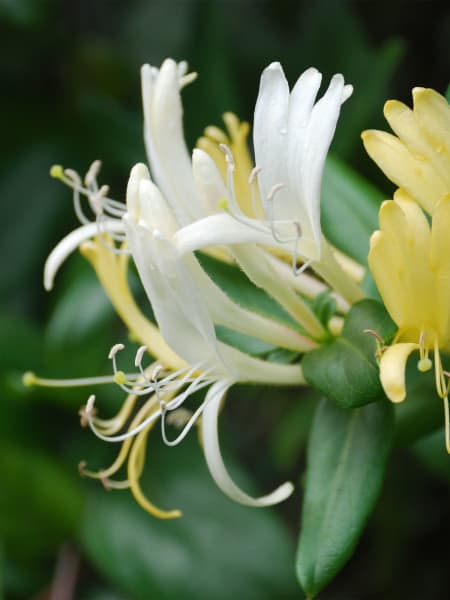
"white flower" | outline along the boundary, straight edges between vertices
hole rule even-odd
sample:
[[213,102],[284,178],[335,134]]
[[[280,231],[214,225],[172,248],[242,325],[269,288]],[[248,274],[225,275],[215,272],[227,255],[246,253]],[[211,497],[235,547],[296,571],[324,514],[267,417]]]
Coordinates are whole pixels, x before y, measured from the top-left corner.
[[[251,498],[237,487],[227,473],[221,455],[218,441],[217,422],[220,405],[225,394],[231,385],[238,381],[259,383],[286,384],[301,384],[303,380],[299,367],[266,362],[251,357],[217,340],[211,310],[211,304],[202,294],[214,289],[208,285],[198,286],[192,275],[192,266],[180,257],[171,238],[177,226],[169,207],[159,190],[144,172],[140,164],[132,170],[128,191],[128,212],[123,218],[128,242],[137,268],[153,310],[162,335],[174,351],[185,360],[189,367],[180,374],[180,382],[171,374],[167,379],[168,390],[175,386],[181,387],[189,382],[193,390],[205,385],[212,385],[195,416],[203,412],[202,428],[205,457],[211,473],[218,486],[236,501],[253,506],[265,506],[284,500],[292,491],[292,484],[285,484],[269,495],[258,499]],[[164,417],[168,409],[178,409],[191,392],[183,391],[150,417]],[[164,390],[164,380],[153,387],[159,394]],[[191,419],[188,428],[194,423]],[[127,436],[134,434],[128,431]]]
[[[218,197],[198,192],[198,182],[204,187],[206,183],[201,174],[209,171],[207,178],[211,179],[210,167],[196,168],[196,163],[208,161],[203,152],[198,150],[194,154],[194,177],[182,132],[182,108],[179,91],[186,80],[184,63],[178,67],[173,60],[166,60],[159,71],[146,65],[142,71],[143,94],[145,121],[145,138],[151,167],[156,182],[165,194],[181,225],[191,224],[180,235],[187,251],[215,244],[258,243],[283,247],[294,255],[315,261],[321,258],[320,202],[321,182],[325,161],[334,133],[341,105],[352,94],[352,86],[344,84],[343,76],[339,74],[333,77],[327,90],[321,99],[315,102],[322,76],[314,67],[307,70],[300,76],[291,93],[280,63],[273,63],[266,68],[261,77],[260,90],[255,109],[254,128],[255,168],[252,179],[258,182],[257,217],[248,217],[241,209],[233,189],[233,171],[240,166],[235,164],[230,151],[225,147],[229,169],[228,186]],[[226,212],[220,211],[220,206],[228,208]],[[197,222],[202,217],[206,217],[205,221]]]

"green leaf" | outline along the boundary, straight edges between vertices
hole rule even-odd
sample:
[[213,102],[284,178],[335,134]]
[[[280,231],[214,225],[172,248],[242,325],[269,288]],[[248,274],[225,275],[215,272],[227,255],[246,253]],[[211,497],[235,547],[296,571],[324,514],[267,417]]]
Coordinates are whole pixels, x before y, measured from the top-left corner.
[[211,278],[234,302],[247,309],[290,326],[295,325],[293,320],[276,301],[260,288],[256,287],[245,275],[239,268],[233,265],[227,264],[201,253],[197,253],[197,257],[202,266]]
[[[150,516],[136,505],[129,492],[105,492],[101,490],[91,496],[86,508],[80,541],[89,557],[109,581],[120,590],[138,600],[153,598],[164,600],[201,600],[239,598],[247,600],[271,600],[275,598],[297,598],[295,579],[292,572],[293,549],[289,537],[272,509],[254,510],[234,503],[218,490],[210,477],[195,439],[193,435],[179,447],[167,449],[152,439],[148,453],[153,458],[144,476],[143,487],[148,488],[151,499],[162,507],[183,509],[183,517],[172,521],[160,521]],[[236,478],[251,492],[252,486],[246,477],[227,458],[227,463]]]
[[367,264],[367,257],[369,249],[369,240],[371,233],[378,228],[378,211],[383,195],[371,184],[357,173],[336,158],[329,155],[326,163],[322,185],[321,219],[323,230],[328,240],[338,248],[364,265]]
[[352,554],[363,528],[380,492],[386,460],[391,443],[394,422],[392,405],[386,401],[350,411],[338,407],[325,398],[319,405],[314,420],[309,441],[304,502],[303,506],[300,537],[297,558],[297,576],[308,597],[312,598],[329,583]]
[[329,322],[331,318],[335,313],[336,309],[336,301],[331,295],[331,293],[328,289],[315,297],[312,303],[312,308],[314,312],[322,324],[327,327]]
[[376,344],[373,336],[363,331],[368,329],[377,332],[384,340],[388,340],[395,332],[396,326],[390,318],[382,304],[374,300],[366,299],[354,305],[351,309],[346,318],[341,336],[330,343],[319,348],[305,355],[302,362],[302,369],[307,381],[318,389],[326,396],[332,399],[345,408],[352,408],[364,405],[380,398],[383,394],[379,378],[379,369],[375,359]]
[[47,553],[52,552],[68,535],[72,534],[77,525],[81,514],[82,498],[81,485],[75,469],[72,473],[59,464],[55,458],[43,452],[36,447],[25,447],[21,444],[8,443],[3,440],[0,446],[0,477],[3,489],[8,492],[0,494],[0,529],[2,537],[8,547],[10,554],[22,557],[43,557]]

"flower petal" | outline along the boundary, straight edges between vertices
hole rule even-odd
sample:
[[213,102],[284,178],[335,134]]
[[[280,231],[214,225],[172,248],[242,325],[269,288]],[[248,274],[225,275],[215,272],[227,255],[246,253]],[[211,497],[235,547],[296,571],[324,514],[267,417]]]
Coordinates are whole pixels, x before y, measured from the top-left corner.
[[405,375],[406,363],[409,356],[413,351],[419,348],[419,345],[415,343],[399,343],[391,346],[383,353],[380,362],[380,380],[383,388],[387,396],[392,402],[397,403],[402,402],[406,396]]
[[327,154],[334,135],[344,95],[344,79],[341,74],[334,75],[324,96],[317,102],[312,110],[307,129],[301,166],[302,174],[301,180],[306,211],[309,217],[314,237],[318,246],[320,246],[321,233],[320,226],[320,205],[322,176]]
[[218,417],[221,401],[232,383],[227,381],[219,381],[212,386],[208,392],[206,406],[203,413],[202,424],[202,433],[205,458],[211,475],[218,486],[225,494],[235,501],[244,505],[255,507],[264,507],[273,505],[283,501],[292,494],[294,487],[291,482],[286,482],[269,495],[258,498],[254,498],[248,495],[239,488],[231,478],[224,464],[221,454],[218,437]]
[[[289,95],[289,87],[280,63],[274,61],[263,72],[261,77],[259,93],[255,107],[253,136],[256,165],[262,168],[258,178],[263,206],[266,208],[265,204],[270,191],[273,186],[280,183],[287,183],[286,157],[287,151],[287,138]],[[277,197],[282,205],[285,191],[281,189],[280,194],[281,198]]]
[[362,133],[362,138],[367,152],[389,179],[397,185],[407,191],[410,196],[417,200],[424,209],[431,214],[441,200],[449,192],[445,183],[428,161],[414,157],[397,137],[382,131],[369,130]]
[[55,276],[63,262],[67,259],[70,254],[74,251],[85,241],[100,233],[124,233],[124,228],[123,223],[119,220],[112,219],[103,221],[101,230],[96,222],[89,223],[72,231],[59,242],[51,252],[46,261],[44,268],[44,286],[47,291],[52,289]]
[[180,94],[180,86],[183,82],[180,78],[180,70],[176,62],[171,59],[166,59],[162,65],[159,71],[145,64],[142,70],[142,87],[145,122],[144,130],[145,140],[151,170],[156,182],[167,199],[178,221],[183,224],[198,218],[202,214],[199,208],[193,180],[190,157],[184,139],[182,118],[183,112]]

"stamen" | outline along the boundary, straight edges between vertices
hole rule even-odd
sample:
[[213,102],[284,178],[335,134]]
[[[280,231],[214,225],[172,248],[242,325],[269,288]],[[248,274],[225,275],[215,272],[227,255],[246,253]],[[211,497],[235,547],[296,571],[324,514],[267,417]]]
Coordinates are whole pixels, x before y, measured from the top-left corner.
[[122,344],[120,343],[116,343],[118,344],[113,345],[109,352],[108,359],[113,360],[115,359],[116,354],[120,351],[121,351],[126,347]]
[[75,186],[80,187],[81,187],[82,183],[81,179],[77,172],[74,170],[69,168],[65,168],[63,173],[68,177],[71,179]]
[[53,379],[41,378],[37,376],[32,372],[26,372],[22,378],[23,385],[27,387],[35,386],[56,388],[75,387],[80,387],[96,385],[101,385],[114,383],[114,376],[104,376],[69,379]]
[[445,432],[445,440],[447,453],[450,454],[450,417],[449,404],[448,395],[445,395],[443,399],[444,405]]
[[189,419],[187,423],[180,434],[172,441],[168,440],[166,433],[165,426],[165,418],[166,412],[162,413],[161,418],[161,432],[164,443],[168,446],[173,447],[179,444],[184,439],[191,429],[196,422],[198,418],[202,413],[207,403],[206,399],[196,410]]
[[87,405],[83,405],[79,410],[78,413],[80,417],[80,424],[83,429],[89,425],[89,418],[93,418],[97,415],[97,410],[94,408],[88,409]]
[[134,363],[136,368],[140,368],[143,373],[142,366],[142,361],[144,353],[148,350],[146,345],[142,345],[137,350]]
[[219,144],[219,148],[222,150],[225,155],[225,158],[227,165],[231,166],[234,171],[235,165],[235,164],[232,152],[228,145],[224,143],[220,143],[222,144]]
[[86,187],[96,186],[96,182],[97,176],[101,168],[101,160],[94,160],[90,166],[85,176],[84,180]]
[[257,198],[258,180],[258,176],[262,169],[261,167],[255,166],[252,170],[249,177],[248,182],[250,186],[251,190],[251,203],[253,214],[256,219],[264,219],[264,215],[261,204]]
[[374,354],[375,358],[379,361],[380,361],[383,353],[386,348],[384,341],[380,334],[376,331],[372,329],[364,329],[362,333],[369,334],[375,337],[376,343],[376,350]]
[[180,429],[187,424],[193,413],[189,410],[183,407],[181,407],[169,413],[166,417],[167,424],[173,426],[178,429]]

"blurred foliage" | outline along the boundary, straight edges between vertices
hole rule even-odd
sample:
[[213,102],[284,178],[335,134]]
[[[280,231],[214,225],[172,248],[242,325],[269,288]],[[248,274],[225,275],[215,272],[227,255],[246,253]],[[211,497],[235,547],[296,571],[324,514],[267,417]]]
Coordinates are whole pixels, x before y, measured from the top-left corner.
[[[185,91],[186,135],[191,146],[209,123],[220,125],[222,112],[232,110],[251,121],[260,70],[272,60],[281,61],[291,82],[305,68],[314,63],[327,79],[339,71],[355,86],[354,96],[345,105],[325,177],[323,219],[329,239],[359,260],[365,261],[368,233],[376,224],[376,206],[390,190],[363,152],[358,133],[365,128],[383,126],[382,105],[389,96],[408,101],[412,85],[431,85],[444,92],[448,84],[450,16],[444,2],[393,2],[234,0],[133,0],[127,3],[110,0],[0,0],[3,143],[0,149],[0,197],[2,201],[0,351],[0,598],[45,598],[64,561],[77,572],[75,597],[84,600],[123,600],[157,598],[299,598],[294,577],[294,542],[298,527],[298,500],[272,510],[255,511],[234,505],[219,494],[209,478],[194,436],[175,452],[150,446],[145,483],[162,502],[182,508],[186,516],[177,523],[156,522],[139,509],[127,492],[108,492],[78,477],[76,464],[87,455],[101,463],[109,453],[79,428],[77,412],[89,391],[25,389],[20,375],[29,368],[47,376],[82,376],[109,372],[107,350],[126,334],[115,318],[85,260],[75,255],[57,279],[55,292],[48,298],[42,288],[42,265],[51,247],[76,224],[67,190],[47,177],[50,164],[61,163],[83,172],[96,157],[105,163],[101,181],[109,184],[118,200],[123,197],[129,168],[144,158],[138,70],[143,62],[158,64],[167,56],[188,60],[200,79]],[[429,386],[415,387],[415,400],[397,410],[399,445],[418,439],[412,452],[400,451],[359,552],[323,598],[441,598],[450,581],[437,550],[423,558],[422,547],[444,548],[450,521],[442,482],[448,482],[448,469],[443,450],[439,401],[427,397]],[[248,488],[269,488],[280,478],[298,478],[305,468],[306,433],[317,403],[314,395],[296,398],[288,391],[236,388],[224,419],[224,445],[244,466],[233,471]],[[286,319],[271,301],[248,293],[247,302]],[[99,391],[99,399],[112,412],[121,400],[116,389]],[[219,282],[232,286],[237,274],[211,266]],[[347,236],[349,219],[356,234]]]

